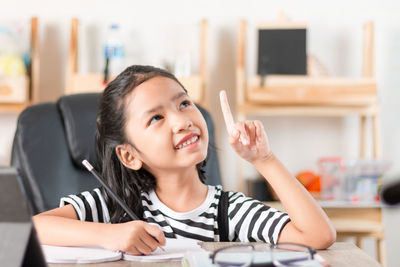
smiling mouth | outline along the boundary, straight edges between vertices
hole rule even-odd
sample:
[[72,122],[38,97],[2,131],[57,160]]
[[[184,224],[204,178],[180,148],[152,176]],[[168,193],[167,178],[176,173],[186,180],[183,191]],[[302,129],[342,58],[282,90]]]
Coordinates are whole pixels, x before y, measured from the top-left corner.
[[181,144],[175,147],[175,149],[181,149],[187,146],[196,142],[197,140],[198,142],[199,136],[197,135],[195,136],[194,136],[188,140]]

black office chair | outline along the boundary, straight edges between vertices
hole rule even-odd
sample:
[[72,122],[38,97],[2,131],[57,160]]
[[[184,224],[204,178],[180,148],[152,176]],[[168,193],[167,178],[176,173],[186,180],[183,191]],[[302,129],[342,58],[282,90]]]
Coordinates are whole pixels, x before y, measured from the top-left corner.
[[[33,105],[25,109],[19,116],[12,149],[11,165],[17,168],[26,189],[26,194],[31,200],[32,213],[36,214],[57,207],[62,196],[79,193],[99,186],[98,182],[81,164],[82,158],[87,158],[90,162],[95,163],[95,143],[94,139],[98,106],[101,94],[77,94],[75,95],[63,96],[55,103],[45,103]],[[214,140],[214,126],[210,114],[204,109],[198,106],[207,123],[210,137],[210,145],[205,170],[207,179],[206,183],[210,185],[222,184]]]

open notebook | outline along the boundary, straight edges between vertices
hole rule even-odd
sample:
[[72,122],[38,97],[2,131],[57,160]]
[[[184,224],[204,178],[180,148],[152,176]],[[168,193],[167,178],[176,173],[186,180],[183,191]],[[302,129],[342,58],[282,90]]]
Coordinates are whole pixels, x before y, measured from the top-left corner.
[[131,255],[118,251],[111,251],[98,247],[68,247],[56,246],[42,245],[43,252],[44,252],[47,263],[90,263],[107,262],[120,260],[137,261],[146,261],[150,262],[174,260],[181,260],[184,256],[185,252],[192,251],[203,251],[196,240],[179,238],[180,239],[167,239],[166,244],[163,248],[166,251],[163,251],[159,248],[149,255],[143,256],[137,256]]

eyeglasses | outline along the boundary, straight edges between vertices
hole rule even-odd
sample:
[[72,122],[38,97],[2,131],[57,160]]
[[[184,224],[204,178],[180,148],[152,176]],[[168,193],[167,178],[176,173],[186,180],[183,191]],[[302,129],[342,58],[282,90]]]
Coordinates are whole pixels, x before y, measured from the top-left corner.
[[316,253],[316,250],[310,247],[299,244],[291,243],[280,243],[275,245],[267,244],[257,244],[253,245],[251,244],[235,245],[219,249],[213,252],[210,256],[212,263],[222,267],[238,266],[236,267],[255,266],[308,266]]

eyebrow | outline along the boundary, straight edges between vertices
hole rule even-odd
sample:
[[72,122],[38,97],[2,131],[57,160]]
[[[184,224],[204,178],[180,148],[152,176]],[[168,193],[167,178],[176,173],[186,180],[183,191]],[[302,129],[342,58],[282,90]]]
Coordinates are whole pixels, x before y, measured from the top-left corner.
[[[142,117],[143,117],[144,120],[149,114],[150,114],[154,113],[159,110],[162,109],[163,106],[161,105],[159,105],[155,107],[150,109],[151,110],[148,110],[144,113]],[[179,99],[183,96],[187,96],[187,93],[185,92],[181,92],[177,94],[171,98],[171,101],[175,101]]]

